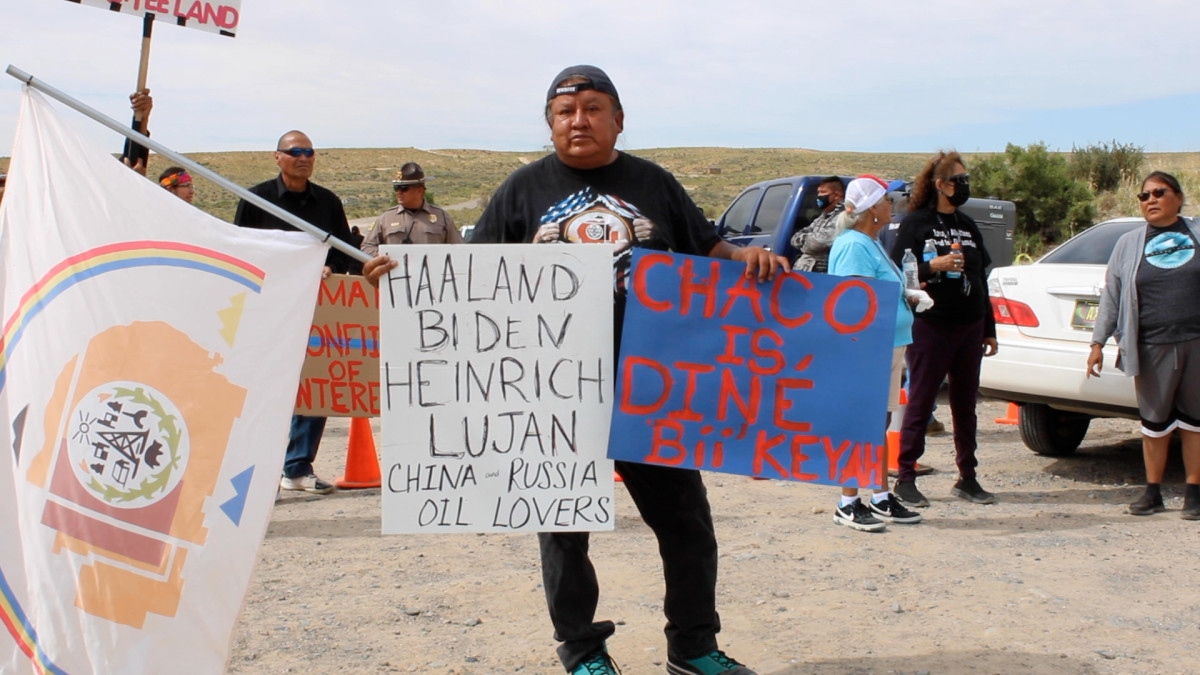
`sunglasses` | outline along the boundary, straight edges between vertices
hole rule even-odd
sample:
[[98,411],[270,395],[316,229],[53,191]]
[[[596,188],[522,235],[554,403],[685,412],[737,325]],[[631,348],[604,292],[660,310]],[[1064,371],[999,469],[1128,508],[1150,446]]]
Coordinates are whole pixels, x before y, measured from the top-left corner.
[[406,192],[411,189],[415,189],[422,186],[418,185],[398,185],[394,186],[395,192],[402,192],[400,193]]
[[278,149],[277,151],[288,155],[292,157],[297,158],[302,156],[312,158],[315,154],[315,150],[310,147],[305,148],[299,147],[293,147],[286,149]]
[[1145,202],[1149,200],[1151,196],[1157,199],[1161,198],[1171,191],[1169,188],[1160,187],[1147,191],[1138,193],[1136,196],[1139,202]]
[[965,185],[969,184],[969,173],[962,173],[960,174],[956,174],[949,177],[948,181],[952,182],[958,185]]

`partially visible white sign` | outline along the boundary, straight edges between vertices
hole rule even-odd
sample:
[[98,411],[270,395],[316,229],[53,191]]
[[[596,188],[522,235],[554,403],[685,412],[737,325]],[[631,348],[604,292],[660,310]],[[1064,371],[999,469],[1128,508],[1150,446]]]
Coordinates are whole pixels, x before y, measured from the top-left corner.
[[597,531],[614,529],[613,466],[606,456],[613,393],[612,246],[497,245],[412,245],[380,247],[400,264],[380,283],[382,524],[384,533],[559,531]]
[[151,14],[155,15],[155,21],[165,21],[174,24],[235,37],[240,18],[240,10],[241,0],[67,0],[80,4],[140,16]]

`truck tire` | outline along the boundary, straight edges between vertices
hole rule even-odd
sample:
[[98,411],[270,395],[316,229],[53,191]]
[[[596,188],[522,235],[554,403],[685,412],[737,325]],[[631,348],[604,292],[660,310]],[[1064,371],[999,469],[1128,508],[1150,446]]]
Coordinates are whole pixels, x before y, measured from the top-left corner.
[[1075,452],[1086,434],[1092,417],[1084,414],[1058,410],[1043,404],[1027,403],[1020,406],[1019,419],[1019,429],[1022,440],[1029,449],[1040,455],[1054,457],[1068,456]]

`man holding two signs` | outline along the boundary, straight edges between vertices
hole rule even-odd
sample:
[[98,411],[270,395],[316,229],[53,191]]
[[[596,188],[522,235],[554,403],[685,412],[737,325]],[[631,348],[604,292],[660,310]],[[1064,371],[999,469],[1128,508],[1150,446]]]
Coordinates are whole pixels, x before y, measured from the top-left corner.
[[[473,232],[472,243],[526,243],[531,242],[614,243],[617,257],[617,290],[613,346],[619,347],[624,301],[623,275],[630,247],[637,246],[746,262],[746,274],[764,282],[787,268],[787,262],[761,248],[739,248],[722,241],[673,176],[659,166],[614,149],[625,117],[614,84],[600,68],[584,65],[566,68],[550,83],[545,112],[556,152],[515,172],[497,190]],[[668,672],[680,674],[754,675],[752,671],[719,651],[715,635],[721,627],[715,605],[717,546],[706,492],[699,471],[621,462],[615,465],[645,522],[655,531],[663,558],[666,592],[664,611],[667,616]],[[600,590],[588,552],[587,532],[539,533],[545,592],[561,660],[567,672],[583,674],[616,673],[604,641],[616,631],[613,622],[593,620]],[[396,263],[378,256],[363,268],[369,280],[376,282]]]

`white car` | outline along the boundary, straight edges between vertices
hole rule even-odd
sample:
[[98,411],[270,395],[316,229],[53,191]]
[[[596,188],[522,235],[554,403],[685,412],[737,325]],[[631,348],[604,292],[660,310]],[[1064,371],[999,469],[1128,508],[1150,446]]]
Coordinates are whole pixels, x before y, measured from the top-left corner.
[[982,361],[980,393],[1020,404],[1019,429],[1023,442],[1034,452],[1052,457],[1073,454],[1084,438],[1092,417],[1114,417],[1139,418],[1133,380],[1115,367],[1116,343],[1110,339],[1104,348],[1102,376],[1086,378],[1086,362],[1109,257],[1121,234],[1147,225],[1141,218],[1120,218],[1089,227],[1031,265],[994,268],[989,275],[989,292],[997,325],[998,353]]

